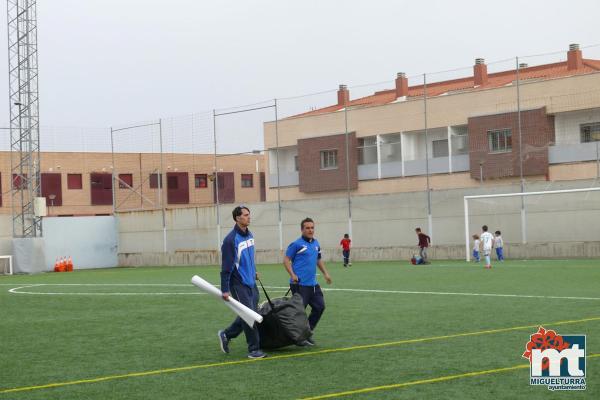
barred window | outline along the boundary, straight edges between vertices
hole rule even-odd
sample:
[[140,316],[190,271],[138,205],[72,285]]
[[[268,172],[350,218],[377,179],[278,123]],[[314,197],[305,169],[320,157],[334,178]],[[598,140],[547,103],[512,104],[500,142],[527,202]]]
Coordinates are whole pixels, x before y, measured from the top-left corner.
[[241,186],[245,188],[252,188],[253,186],[253,175],[251,174],[241,174]]
[[500,129],[498,130],[488,130],[488,136],[489,152],[507,152],[512,150],[512,144],[511,129]]
[[337,150],[325,150],[320,152],[320,156],[321,164],[320,169],[324,170],[327,169],[337,169]]
[[584,143],[598,141],[600,141],[600,122],[596,122],[594,123],[589,123],[580,125],[581,138],[581,142]]
[[208,185],[207,182],[208,177],[207,174],[195,174],[195,188],[207,188]]

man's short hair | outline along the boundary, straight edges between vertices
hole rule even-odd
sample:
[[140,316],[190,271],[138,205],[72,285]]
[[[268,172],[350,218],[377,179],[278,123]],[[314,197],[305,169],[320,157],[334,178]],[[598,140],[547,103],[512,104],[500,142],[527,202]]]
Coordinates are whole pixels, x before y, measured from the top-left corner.
[[496,231],[495,232],[496,235],[501,235],[501,231],[498,230]]
[[233,220],[237,222],[237,220],[236,218],[241,215],[242,215],[244,209],[250,212],[249,208],[245,206],[238,206],[234,208],[232,212]]
[[420,232],[421,232],[421,228],[419,227],[418,226],[415,230],[415,231]]
[[309,217],[307,217],[301,221],[301,229],[304,229],[304,224],[310,222],[312,222],[314,225],[314,221]]
[[347,232],[345,235],[344,233],[344,238],[349,238],[349,234]]
[[487,225],[483,225],[482,228],[483,231],[486,232],[488,231],[488,227]]

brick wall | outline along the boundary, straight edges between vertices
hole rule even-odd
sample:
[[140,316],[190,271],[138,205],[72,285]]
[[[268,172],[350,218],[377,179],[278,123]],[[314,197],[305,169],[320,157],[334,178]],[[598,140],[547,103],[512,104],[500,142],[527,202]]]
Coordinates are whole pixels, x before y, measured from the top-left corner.
[[[346,190],[347,186],[346,157],[346,134],[335,135],[298,140],[299,187],[300,192],[308,193],[314,192],[341,190]],[[357,141],[355,133],[353,132],[348,134],[348,149],[349,157],[348,162],[350,174],[350,189],[356,189],[358,186],[357,169]],[[337,150],[337,168],[321,170],[321,150]]]
[[[480,179],[480,163],[482,167],[484,179],[520,176],[519,157],[519,138],[518,113],[514,112],[476,117],[469,117],[468,122],[470,157],[470,168],[471,178]],[[523,161],[523,176],[547,175],[549,171],[548,156],[548,146],[554,142],[554,117],[546,114],[546,107],[521,112],[521,130],[523,149],[522,157]],[[512,150],[504,152],[490,152],[488,140],[488,130],[510,129],[512,138]]]

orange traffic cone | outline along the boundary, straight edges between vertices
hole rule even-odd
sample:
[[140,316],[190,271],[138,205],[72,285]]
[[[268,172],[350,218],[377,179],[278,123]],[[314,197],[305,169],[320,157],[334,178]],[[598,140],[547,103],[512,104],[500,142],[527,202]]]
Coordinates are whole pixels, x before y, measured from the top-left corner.
[[54,272],[59,272],[59,259],[57,256],[54,266]]
[[71,257],[70,255],[67,262],[67,266],[66,268],[67,272],[72,272],[73,270],[73,262]]
[[61,257],[59,265],[59,272],[65,272],[66,270],[66,259],[63,257]]

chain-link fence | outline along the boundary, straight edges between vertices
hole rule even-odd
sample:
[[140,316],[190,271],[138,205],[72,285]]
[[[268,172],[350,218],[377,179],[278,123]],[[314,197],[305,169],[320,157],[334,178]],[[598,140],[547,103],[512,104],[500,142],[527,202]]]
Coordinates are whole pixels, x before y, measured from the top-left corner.
[[[258,249],[282,251],[300,232],[300,220],[308,216],[315,218],[319,238],[324,248],[337,249],[344,233],[350,234],[355,249],[366,249],[363,256],[376,258],[387,249],[404,247],[413,251],[417,242],[414,229],[420,226],[447,255],[464,254],[465,235],[463,196],[480,194],[541,191],[597,186],[600,175],[600,46],[573,46],[560,52],[491,61],[478,58],[468,67],[416,74],[399,71],[390,80],[367,85],[343,85],[319,93],[276,99],[254,104],[113,127],[103,131],[101,144],[82,139],[83,170],[88,171],[92,201],[119,215],[122,253],[214,251],[232,226],[231,209],[240,204],[249,205]],[[600,242],[598,203],[590,192],[559,197],[540,196],[473,200],[470,230],[475,235],[483,223],[503,232],[506,244]],[[61,144],[62,136],[42,141],[42,153]],[[44,161],[47,168],[58,168],[59,161]],[[545,225],[560,213],[555,226]],[[70,145],[78,141],[78,135],[71,135]]]
[[[355,86],[342,85],[333,90],[215,112],[213,133],[218,144],[215,158],[221,182],[217,187],[217,238],[191,246],[197,249],[213,249],[232,224],[229,203],[251,205],[258,249],[281,250],[300,233],[299,220],[310,215],[317,223],[317,233],[324,248],[336,249],[343,234],[349,233],[356,248],[371,249],[366,257],[378,257],[376,249],[416,246],[415,227],[421,227],[448,256],[464,252],[465,236],[463,200],[464,195],[536,191],[595,186],[600,175],[600,47],[571,47],[568,51],[488,62],[478,57],[471,66],[433,73],[413,74],[398,72],[394,80]],[[484,223],[504,233],[506,243],[598,242],[600,233],[595,227],[600,220],[593,193],[575,193],[558,198],[549,196],[502,198],[472,201],[470,231],[477,234]],[[224,165],[237,163],[256,154],[256,168],[236,174]],[[556,214],[561,206],[561,220],[551,231],[543,224]],[[170,251],[179,249],[177,242],[171,242]],[[569,221],[577,221],[577,228],[569,227]],[[251,139],[263,136],[260,145]]]

